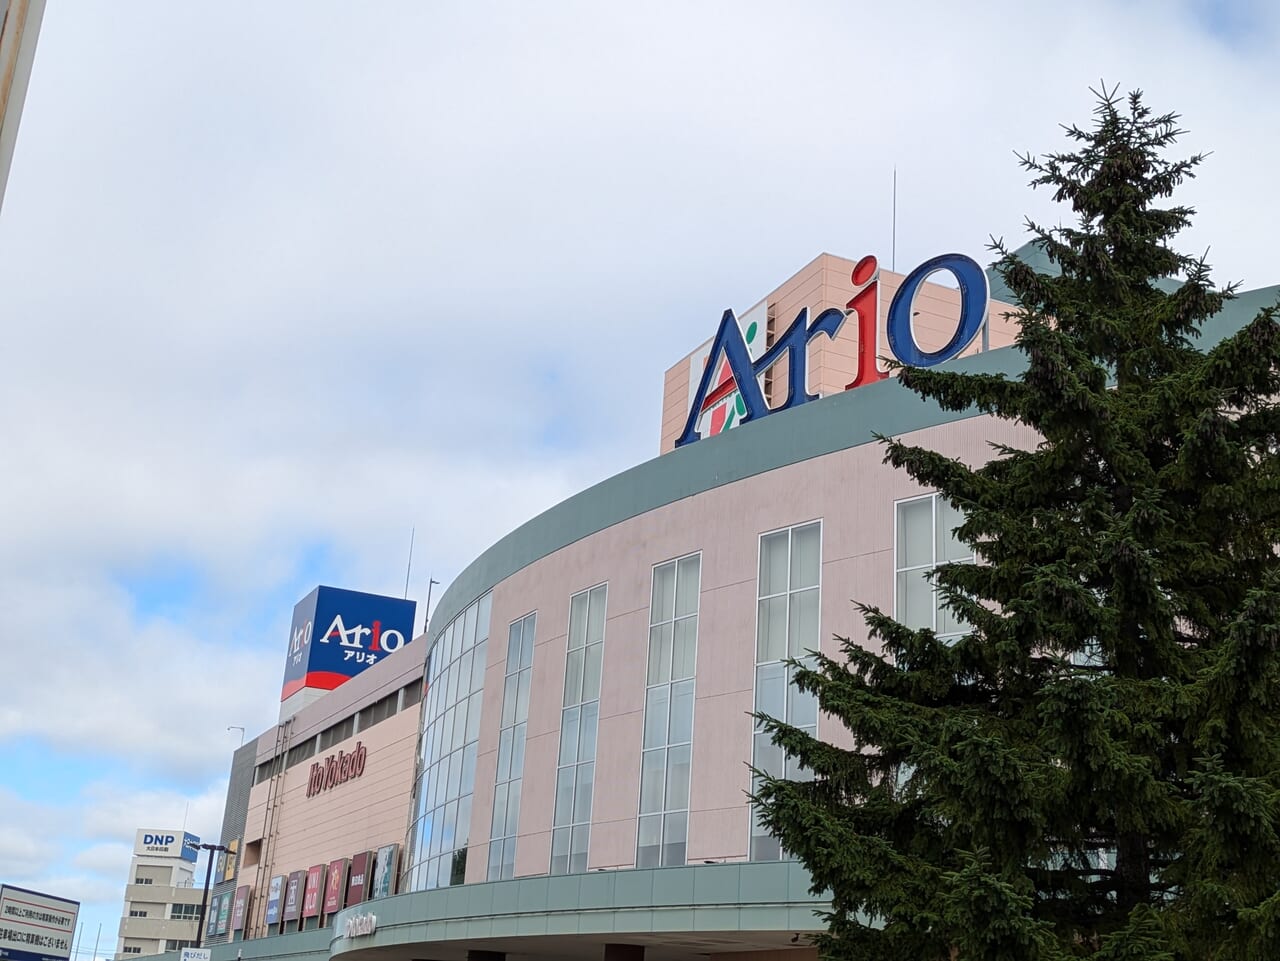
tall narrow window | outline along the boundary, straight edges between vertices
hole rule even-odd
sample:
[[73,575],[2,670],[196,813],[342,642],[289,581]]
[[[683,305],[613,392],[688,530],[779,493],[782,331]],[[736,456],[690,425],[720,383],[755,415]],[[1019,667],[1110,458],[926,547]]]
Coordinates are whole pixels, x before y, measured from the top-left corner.
[[700,586],[700,555],[695,554],[656,566],[653,570],[636,862],[637,867],[686,864],[695,667]]
[[928,577],[939,564],[974,562],[974,552],[955,537],[954,531],[963,521],[963,515],[936,493],[897,502],[895,506],[895,617],[902,625],[915,629],[932,628],[941,639],[955,639],[968,629],[956,615],[942,606],[940,596]]
[[417,779],[406,878],[414,891],[464,883],[466,866],[487,648],[492,606],[491,595],[487,593],[456,616],[435,638],[427,657],[425,700],[422,706]]
[[[806,652],[818,649],[820,642],[819,622],[821,555],[821,521],[814,522],[763,535],[760,540],[758,591],[755,710],[816,734],[817,704],[813,695],[801,692],[792,685],[794,669],[783,663],[786,659],[805,659]],[[808,773],[774,745],[757,723],[754,736],[753,766],[771,776],[801,779]],[[753,816],[749,855],[752,860],[778,860],[784,856],[778,840]],[[759,783],[753,778],[753,792]]]
[[529,700],[536,617],[536,611],[510,624],[505,670],[505,678],[487,873],[488,880],[509,879],[513,877]]
[[607,590],[603,584],[571,596],[560,745],[555,794],[550,874],[586,872],[591,817]]

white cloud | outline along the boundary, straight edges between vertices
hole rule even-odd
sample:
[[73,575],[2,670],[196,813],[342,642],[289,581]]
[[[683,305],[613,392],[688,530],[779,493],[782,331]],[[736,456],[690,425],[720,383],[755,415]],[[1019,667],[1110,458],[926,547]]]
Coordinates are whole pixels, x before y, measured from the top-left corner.
[[38,874],[53,861],[53,853],[47,843],[43,843],[26,828],[7,823],[0,826],[0,876],[19,881]]
[[82,830],[85,836],[127,842],[131,851],[137,829],[184,829],[208,841],[216,842],[221,823],[226,791],[226,779],[205,785],[198,793],[186,794],[167,788],[140,788],[102,781],[89,784],[83,792]]
[[132,845],[118,842],[105,842],[91,845],[79,851],[72,857],[71,862],[74,866],[87,872],[107,878],[119,878],[123,884],[128,880],[126,872],[132,856]]

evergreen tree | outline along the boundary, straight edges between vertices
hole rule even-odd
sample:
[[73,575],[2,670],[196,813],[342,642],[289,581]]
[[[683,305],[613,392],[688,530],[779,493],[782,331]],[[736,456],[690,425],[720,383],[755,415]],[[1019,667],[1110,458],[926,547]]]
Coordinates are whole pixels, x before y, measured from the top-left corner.
[[1175,115],[1154,116],[1140,95],[1103,91],[1090,129],[1068,128],[1072,152],[1022,159],[1035,187],[1046,187],[1076,215],[1074,228],[1026,226],[1056,272],[1040,272],[996,242],[997,271],[1016,298],[1026,370],[1018,378],[903,368],[900,383],[948,410],[973,409],[1034,428],[1041,440],[1033,450],[1001,448],[978,470],[931,451],[886,439],[886,459],[963,513],[957,536],[976,550],[978,563],[941,565],[933,575],[942,603],[967,624],[965,636],[946,644],[928,630],[909,630],[876,608],[861,606],[876,652],[843,639],[843,659],[820,658],[795,681],[852,732],[857,750],[838,749],[774,719],[760,718],[776,742],[814,773],[809,782],[762,778],[753,800],[763,821],[832,898],[823,956],[870,961],[1280,960],[1280,457],[1280,322],[1271,308],[1210,349],[1197,344],[1200,328],[1234,293],[1212,287],[1206,262],[1177,253],[1171,243],[1193,212],[1168,200],[1202,158],[1167,159],[1180,132]]

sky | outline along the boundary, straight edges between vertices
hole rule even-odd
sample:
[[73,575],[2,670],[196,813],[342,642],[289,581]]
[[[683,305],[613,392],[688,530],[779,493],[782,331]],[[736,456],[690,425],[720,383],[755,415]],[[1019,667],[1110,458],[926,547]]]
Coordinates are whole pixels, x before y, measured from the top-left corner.
[[1027,215],[1051,224],[1068,215],[1028,189],[1014,152],[1063,150],[1062,123],[1088,124],[1098,84],[1143,89],[1152,107],[1182,113],[1184,152],[1213,152],[1179,199],[1200,209],[1182,248],[1208,254],[1218,279],[1251,288],[1280,283],[1275,247],[1279,15],[1269,2],[1081,0],[1070,5],[816,2],[426,2],[50,0],[44,20],[0,225],[0,452],[0,879],[83,901],[79,960],[113,954],[133,837],[139,827],[181,827],[216,840],[232,750],[275,722],[292,606],[318,583],[402,595],[413,531],[409,594],[421,603],[503,533],[578,490],[657,453],[663,371],[712,334],[724,308],[748,308],[819,253],[890,256],[897,168],[896,259],[901,269],[952,249],[988,262],[991,236],[1019,243]]

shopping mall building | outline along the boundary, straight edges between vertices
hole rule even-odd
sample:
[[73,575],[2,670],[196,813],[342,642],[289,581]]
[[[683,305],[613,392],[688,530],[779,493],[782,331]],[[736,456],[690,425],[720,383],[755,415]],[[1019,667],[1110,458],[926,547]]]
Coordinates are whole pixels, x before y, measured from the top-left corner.
[[[936,563],[965,559],[948,506],[884,463],[876,434],[894,435],[975,463],[989,458],[992,444],[1027,445],[1034,439],[1025,429],[968,412],[943,412],[881,374],[876,357],[1016,376],[1022,365],[999,284],[966,258],[937,258],[905,276],[824,254],[749,310],[707,326],[709,340],[666,374],[660,456],[586,489],[507,534],[472,561],[441,596],[425,635],[405,641],[344,683],[300,699],[296,676],[281,722],[235,755],[222,840],[241,854],[217,889],[207,928],[215,961],[269,957],[398,961],[477,958],[805,959],[824,904],[804,873],[752,819],[752,767],[803,778],[757,730],[751,713],[765,711],[845,745],[848,733],[788,684],[788,660],[818,649],[837,655],[836,635],[867,641],[854,599],[944,634],[958,629],[939,608],[926,575]],[[289,657],[371,641],[390,616],[368,612],[333,623],[330,614],[295,621]],[[1239,327],[1274,290],[1245,293],[1214,321],[1214,339]],[[937,269],[954,275],[952,284],[933,284]]]

